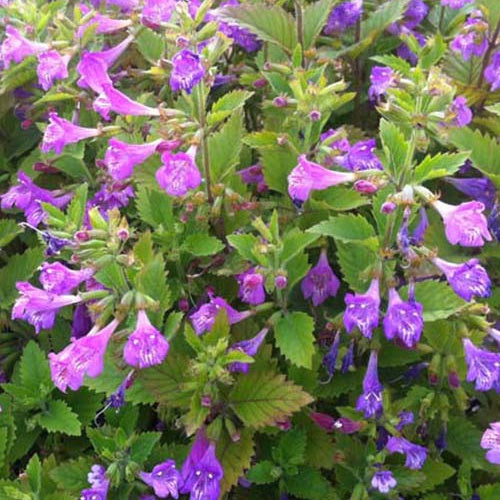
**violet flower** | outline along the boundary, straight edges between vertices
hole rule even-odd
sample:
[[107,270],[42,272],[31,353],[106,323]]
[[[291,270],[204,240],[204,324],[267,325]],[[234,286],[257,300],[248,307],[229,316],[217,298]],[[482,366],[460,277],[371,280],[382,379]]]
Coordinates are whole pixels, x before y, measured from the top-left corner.
[[215,444],[209,441],[205,435],[204,429],[198,430],[198,432],[190,452],[184,463],[181,471],[183,483],[179,493],[185,494],[190,493],[190,500],[218,500],[221,491],[220,482],[224,475],[222,467],[215,454]]
[[374,66],[371,71],[370,78],[371,85],[368,90],[369,99],[372,101],[380,101],[380,98],[385,95],[388,89],[395,86],[396,78],[391,68],[383,66]]
[[361,423],[345,417],[340,417],[335,421],[333,425],[333,429],[344,434],[353,434],[359,431],[362,427]]
[[61,80],[68,77],[68,71],[67,67],[71,57],[70,55],[65,55],[63,56],[55,50],[49,50],[38,55],[38,63],[37,70],[38,80],[43,90],[47,91],[52,87],[55,80]]
[[467,105],[467,99],[462,96],[458,96],[452,102],[449,110],[453,117],[453,124],[458,127],[463,127],[467,125],[472,121],[473,115],[471,109]]
[[340,282],[329,265],[326,250],[322,250],[316,266],[310,269],[301,284],[301,289],[305,299],[312,299],[312,303],[316,307],[322,304],[330,296],[335,297],[340,286]]
[[329,377],[327,382],[331,381],[335,371],[335,367],[338,356],[340,343],[340,332],[337,332],[335,336],[334,340],[327,354],[323,357],[322,364],[326,369],[328,373]]
[[346,373],[348,372],[350,367],[353,366],[354,362],[354,341],[353,339],[350,343],[348,348],[342,360],[341,365],[341,373]]
[[480,57],[486,52],[488,45],[488,40],[485,34],[487,32],[488,26],[486,22],[479,18],[469,18],[465,23],[462,32],[453,39],[450,45],[451,51],[460,52],[464,60],[467,61],[473,56]]
[[450,7],[452,9],[459,9],[463,7],[467,4],[473,2],[473,0],[441,0],[441,5]]
[[376,472],[372,478],[371,482],[371,486],[376,489],[381,493],[387,493],[397,485],[397,481],[393,476],[391,471],[387,470],[381,470]]
[[39,54],[49,49],[49,45],[29,40],[22,35],[17,29],[10,25],[7,25],[5,29],[6,37],[0,46],[0,60],[3,64],[5,69],[9,68],[12,61],[16,63],[19,63],[29,56]]
[[414,348],[420,339],[424,324],[422,314],[423,306],[419,303],[412,301],[404,302],[394,288],[389,288],[389,303],[387,311],[383,321],[384,332],[388,340],[393,340],[396,336],[409,350]]
[[484,76],[485,80],[491,85],[491,92],[497,91],[500,87],[500,51],[496,51],[493,55],[490,62],[486,68],[485,67]]
[[113,179],[120,181],[127,179],[133,174],[134,167],[142,163],[155,153],[158,147],[163,142],[162,138],[149,143],[139,144],[129,144],[114,138],[109,139],[109,146],[106,152],[104,160],[109,173]]
[[210,301],[207,303],[202,305],[197,311],[190,315],[190,319],[197,335],[201,335],[206,331],[210,331],[215,322],[216,317],[221,309],[225,310],[228,317],[228,321],[230,325],[237,323],[247,318],[251,315],[251,311],[239,312],[230,306],[223,298],[210,295]]
[[59,295],[71,293],[84,281],[91,277],[94,271],[92,269],[86,268],[79,270],[74,270],[70,269],[59,262],[50,263],[44,262],[41,271],[39,278],[41,284],[46,291]]
[[371,351],[367,370],[363,382],[363,392],[359,397],[357,401],[356,408],[359,411],[363,411],[366,418],[379,417],[383,411],[383,402],[382,397],[383,387],[379,380],[377,370],[378,358],[377,351]]
[[138,311],[136,328],[128,338],[124,348],[124,360],[129,365],[142,369],[161,364],[167,356],[169,349],[169,344],[167,340],[150,322],[145,311],[141,309]]
[[426,3],[421,0],[411,0],[403,15],[403,19],[397,23],[391,24],[387,30],[394,35],[398,35],[405,32],[405,31],[412,30],[418,26],[424,19],[427,15],[429,8]]
[[375,139],[370,139],[368,140],[360,141],[350,148],[345,155],[336,157],[335,160],[340,166],[354,172],[371,169],[382,170],[383,166],[378,158],[374,153],[376,146]]
[[322,190],[342,183],[353,182],[356,176],[351,172],[347,173],[332,171],[318,164],[308,161],[305,155],[300,155],[298,164],[291,172],[288,177],[288,192],[293,201],[301,204],[307,200],[312,190]]
[[71,245],[71,241],[66,239],[56,237],[47,231],[42,231],[40,232],[42,239],[46,245],[45,254],[47,257],[59,254],[62,249],[67,246]]
[[53,149],[56,154],[60,155],[67,144],[75,143],[88,138],[100,136],[101,130],[94,128],[86,128],[75,125],[67,120],[61,118],[54,112],[49,112],[49,124],[46,129],[43,138],[41,149],[43,153],[47,153]]
[[353,0],[351,1],[343,2],[333,8],[328,18],[327,23],[324,29],[324,33],[328,35],[338,35],[343,33],[348,28],[355,25],[363,11],[363,0]]
[[473,178],[465,178],[445,177],[444,180],[453,185],[456,189],[474,199],[484,204],[486,210],[491,210],[494,206],[496,195],[496,190],[494,185],[491,180],[485,177]]
[[[397,47],[396,51],[396,55],[401,58],[407,60],[411,65],[416,65],[418,61],[417,55],[411,50],[407,43],[403,43]],[[422,47],[425,45],[426,41],[425,37],[420,33],[415,31],[409,30],[402,30],[404,34],[413,36],[417,41],[420,47]]]
[[155,466],[154,467],[151,473],[141,472],[139,475],[142,481],[153,488],[156,496],[160,498],[167,498],[171,495],[173,499],[177,499],[179,495],[179,488],[182,482],[180,473],[176,467],[175,461],[171,459],[167,459],[167,460]]
[[398,413],[399,420],[398,424],[394,427],[399,431],[402,431],[403,428],[414,423],[414,416],[413,412],[409,411],[402,411]]
[[98,377],[102,373],[104,366],[104,357],[109,339],[118,326],[119,321],[115,319],[104,328],[99,331],[96,327],[84,337],[73,341],[61,351],[57,354],[52,352],[48,354],[52,381],[62,392],[66,392],[68,387],[75,391],[82,386],[85,375],[92,378]]
[[457,295],[469,302],[476,296],[483,298],[491,296],[491,281],[485,269],[479,263],[479,259],[471,259],[465,263],[459,264],[451,263],[439,258],[435,258],[431,261],[444,273],[449,284]]
[[89,88],[98,94],[102,94],[104,91],[103,85],[107,84],[111,86],[112,82],[107,72],[108,67],[103,59],[93,53],[85,52],[82,55],[80,60],[76,67],[77,72],[81,75],[77,83],[80,88]]
[[60,196],[56,196],[53,192],[39,187],[24,172],[18,171],[18,184],[10,188],[7,192],[0,196],[1,201],[0,205],[3,210],[15,207],[23,211],[27,221],[30,225],[36,228],[46,218],[46,214],[41,206],[41,202],[48,203],[58,208],[64,208],[71,199],[72,195],[68,194]]
[[247,184],[256,184],[257,188],[257,192],[262,193],[268,189],[264,176],[262,167],[260,164],[256,164],[238,171],[236,173],[240,175],[243,182]]
[[80,500],[106,500],[109,487],[109,481],[106,477],[106,471],[104,467],[100,465],[93,465],[91,468],[91,472],[88,473],[88,481],[92,487],[82,490],[81,493]]
[[471,201],[462,203],[457,206],[452,205],[436,200],[431,204],[442,217],[445,227],[445,233],[448,240],[451,244],[458,244],[465,247],[479,247],[484,245],[485,241],[491,241],[492,238],[488,230],[487,218],[482,213],[485,208],[484,204],[478,201]]
[[373,329],[377,327],[379,323],[379,314],[380,300],[379,283],[378,279],[373,279],[370,286],[365,294],[346,294],[345,298],[346,308],[344,315],[344,325],[348,333],[351,333],[356,326],[365,337],[371,338]]
[[186,49],[183,49],[174,56],[172,60],[173,66],[170,77],[170,86],[174,92],[185,90],[188,94],[192,92],[193,87],[203,80],[206,72],[205,68],[202,63],[199,55]]
[[486,454],[486,459],[491,463],[496,465],[500,465],[500,422],[494,422],[490,424],[490,428],[485,431],[481,439],[481,448],[489,450]]
[[475,389],[482,392],[487,391],[493,388],[495,389],[499,388],[500,378],[500,353],[495,353],[481,349],[475,346],[469,339],[465,338],[463,342],[466,364],[467,362],[468,370],[466,381],[471,382],[475,382]]
[[191,148],[186,153],[182,152],[173,154],[167,150],[162,156],[163,166],[158,169],[156,173],[156,179],[160,187],[169,195],[179,197],[184,196],[190,190],[198,188],[202,181],[201,175],[195,163],[195,149]]
[[[235,350],[243,352],[249,356],[255,356],[264,340],[269,330],[268,328],[263,328],[257,335],[250,339],[238,342],[229,347],[227,351],[235,351]],[[231,372],[235,372],[248,373],[250,367],[250,363],[239,362],[235,362],[228,365],[228,370]]]
[[419,221],[413,232],[412,237],[411,235],[410,242],[414,245],[420,245],[423,243],[427,229],[429,226],[429,222],[425,208],[422,206],[419,211],[420,215]]
[[[107,34],[116,32],[129,26],[133,23],[130,19],[124,20],[112,19],[97,12],[87,23],[78,27],[76,34],[76,38],[81,38],[90,26],[96,25],[95,32],[97,34]],[[84,4],[80,4],[81,9],[84,14],[88,14],[89,10]]]
[[261,273],[255,272],[255,268],[252,268],[247,271],[236,276],[239,286],[239,291],[238,296],[242,301],[251,305],[257,305],[263,303],[265,300],[264,277]]
[[16,287],[20,293],[12,309],[12,319],[21,319],[33,325],[37,334],[43,329],[49,329],[53,328],[58,311],[63,307],[77,303],[82,300],[80,297],[72,295],[60,295],[44,290],[35,287],[28,282],[17,282]]
[[147,26],[152,27],[160,26],[163,23],[167,23],[170,19],[175,9],[177,2],[176,0],[145,0],[141,15],[141,22]]
[[425,447],[412,443],[404,438],[400,437],[390,436],[386,445],[386,449],[391,453],[400,453],[406,456],[405,466],[411,469],[421,469],[427,458],[427,450]]
[[76,339],[80,338],[87,334],[91,330],[93,323],[86,303],[80,303],[75,306],[73,317],[73,321],[71,327],[71,336]]

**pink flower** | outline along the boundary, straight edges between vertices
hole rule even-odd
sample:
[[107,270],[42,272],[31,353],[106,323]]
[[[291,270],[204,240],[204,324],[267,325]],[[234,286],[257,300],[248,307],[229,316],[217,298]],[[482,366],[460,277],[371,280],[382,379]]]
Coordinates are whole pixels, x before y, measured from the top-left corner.
[[48,44],[42,43],[34,42],[25,38],[17,29],[9,25],[6,28],[6,37],[0,47],[0,61],[3,62],[5,69],[9,68],[11,62],[20,63],[27,57],[32,55],[36,55],[49,49]]
[[253,268],[243,273],[238,275],[237,279],[240,286],[239,291],[239,296],[242,301],[252,305],[262,304],[265,300],[264,276],[253,269]]
[[[91,20],[78,28],[76,35],[77,38],[81,38],[89,26],[97,25],[95,33],[98,34],[106,34],[118,31],[131,25],[132,23],[131,19],[123,20],[113,19],[98,13],[96,13]],[[83,4],[79,4],[81,9],[84,14],[86,14],[91,10]]]
[[71,57],[70,55],[61,55],[55,50],[49,50],[38,55],[38,59],[39,63],[37,69],[38,80],[42,88],[46,91],[52,87],[54,80],[58,79],[59,80],[64,79],[68,77],[68,71],[67,67]]
[[156,365],[161,364],[167,355],[169,350],[169,344],[165,337],[151,324],[144,309],[138,312],[136,328],[132,334],[130,335],[124,348],[124,358],[126,363],[130,365],[141,369]]
[[491,463],[495,464],[500,465],[500,422],[494,422],[490,424],[490,429],[487,429],[484,433],[481,440],[481,448],[489,450],[486,454],[486,459]]
[[73,270],[68,268],[59,262],[51,263],[45,262],[42,266],[42,268],[39,279],[44,289],[49,292],[57,294],[66,294],[71,292],[83,282],[90,278],[93,273],[92,269],[85,268],[81,270]]
[[484,245],[484,240],[491,242],[492,238],[488,230],[488,225],[486,217],[482,213],[485,209],[484,204],[478,201],[471,201],[462,203],[457,206],[450,205],[438,200],[432,203],[433,207],[438,211],[442,218],[445,226],[446,237],[450,243],[468,247],[478,247]]
[[163,166],[158,169],[156,176],[157,181],[161,188],[165,190],[168,195],[181,197],[185,195],[189,190],[198,188],[202,181],[200,173],[194,161],[194,150],[191,150],[186,153],[181,152],[174,154],[167,151],[162,155]]
[[308,161],[305,155],[300,155],[298,164],[291,172],[288,177],[288,191],[293,201],[301,204],[307,200],[312,190],[322,190],[338,184],[355,181],[355,177],[354,173],[344,173],[332,171],[318,164]]

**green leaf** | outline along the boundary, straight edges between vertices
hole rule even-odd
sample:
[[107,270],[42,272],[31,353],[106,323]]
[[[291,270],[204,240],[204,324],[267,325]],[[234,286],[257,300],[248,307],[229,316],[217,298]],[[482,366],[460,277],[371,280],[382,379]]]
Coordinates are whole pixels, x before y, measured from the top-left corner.
[[37,416],[39,424],[46,430],[49,432],[61,432],[61,433],[73,436],[77,436],[81,435],[81,425],[77,416],[65,402],[61,400],[52,400],[54,401],[49,401],[47,410]]
[[94,461],[91,457],[83,456],[75,460],[70,460],[62,463],[50,471],[49,474],[52,480],[57,484],[59,488],[73,492],[79,492],[83,489],[88,487],[87,475]]
[[500,484],[498,482],[494,484],[488,484],[482,485],[477,488],[477,494],[481,500],[499,500]]
[[269,425],[288,417],[295,412],[312,401],[311,396],[300,387],[286,380],[284,375],[278,375],[271,371],[252,371],[247,375],[239,378],[228,398],[228,403],[246,426],[257,428]]
[[348,243],[343,243],[337,240],[337,255],[340,267],[345,280],[355,292],[365,293],[369,283],[369,277],[366,273],[369,267],[373,265],[377,259],[377,255],[364,244],[352,242]]
[[172,199],[165,192],[157,190],[153,190],[140,186],[137,191],[136,204],[137,210],[142,221],[143,221],[155,228],[161,226],[165,229],[173,229],[174,221],[172,206]]
[[269,149],[259,150],[263,168],[263,172],[266,183],[270,189],[277,191],[285,195],[288,195],[288,183],[287,178],[291,171],[297,164],[297,154],[285,147],[281,147],[280,149]]
[[302,312],[293,312],[280,317],[274,325],[276,343],[282,354],[294,364],[300,366],[311,369],[312,367],[312,358],[315,351],[314,346],[315,338],[313,334],[314,328],[314,321],[312,317]]
[[443,462],[432,461],[427,459],[421,471],[425,474],[426,477],[423,483],[419,485],[419,492],[422,492],[434,489],[438,485],[443,483],[449,478],[455,474],[455,469],[449,465]]
[[319,235],[302,232],[296,228],[286,233],[283,239],[283,249],[280,257],[281,265],[283,266],[300,253],[308,246],[314,242],[319,238]]
[[139,51],[147,61],[153,64],[157,64],[159,60],[163,57],[165,49],[165,43],[164,38],[150,29],[143,26],[135,40],[137,44]]
[[333,7],[339,0],[319,0],[305,7],[303,14],[303,36],[304,50],[310,49],[314,44],[316,39],[319,35],[324,27]]
[[273,457],[277,463],[281,464],[285,469],[290,465],[299,465],[304,464],[307,439],[305,431],[302,429],[297,427],[283,434],[277,447],[273,451]]
[[86,207],[87,200],[88,186],[87,184],[81,184],[76,190],[73,198],[68,208],[67,214],[70,222],[77,228],[78,228],[82,225]]
[[429,69],[440,61],[447,49],[447,44],[445,43],[441,34],[437,33],[434,37],[427,39],[424,47],[423,47],[419,57],[419,65],[424,69]]
[[351,210],[358,207],[369,204],[369,200],[366,196],[351,188],[338,185],[322,191],[315,191],[313,197],[309,200],[312,210],[322,210],[345,211]]
[[81,387],[78,391],[72,392],[68,392],[65,396],[65,400],[77,415],[82,425],[88,425],[93,421],[97,413],[103,407],[103,396],[85,387]]
[[114,290],[124,292],[128,290],[128,286],[126,280],[122,267],[116,262],[111,262],[99,270],[94,276],[97,281],[106,287]]
[[421,163],[415,168],[415,182],[420,183],[432,179],[454,174],[463,164],[469,156],[469,153],[443,153],[445,154],[439,153],[434,156],[427,155]]
[[28,248],[23,254],[18,254],[14,255],[8,260],[6,265],[0,269],[0,282],[2,285],[0,288],[0,304],[6,308],[14,301],[18,294],[18,292],[15,286],[16,282],[28,280],[34,273],[44,260],[44,252],[42,247]]
[[21,227],[14,220],[10,219],[2,219],[0,222],[0,247],[6,246],[11,241],[19,234],[23,231]]
[[151,453],[154,447],[161,437],[161,432],[143,432],[135,439],[130,448],[130,458],[134,461],[139,464],[143,464],[147,459]]
[[412,71],[412,67],[409,62],[395,55],[391,54],[384,54],[371,57],[370,59],[385,66],[387,66],[391,68],[405,76],[410,76]]
[[399,128],[394,123],[390,122],[385,119],[381,119],[380,124],[380,135],[385,155],[387,159],[387,164],[385,165],[393,175],[397,175],[405,166],[408,149],[408,142]]
[[273,462],[265,460],[258,463],[251,468],[246,475],[246,478],[252,482],[258,485],[267,484],[271,483],[277,480],[281,472],[279,467],[275,466]]
[[24,349],[19,365],[20,380],[24,388],[36,395],[44,396],[53,390],[53,384],[51,378],[49,364],[45,353],[40,348],[35,341],[30,341]]
[[41,488],[42,484],[42,468],[40,460],[38,454],[34,454],[27,465],[26,470],[27,475],[28,479],[32,492],[36,493],[36,494],[40,493]]
[[327,220],[320,223],[310,228],[308,232],[319,234],[326,236],[330,236],[342,242],[346,242],[372,240],[375,236],[375,232],[373,227],[363,216],[359,215],[350,214],[348,215],[340,215],[335,217],[331,217]]
[[323,500],[327,498],[333,500],[338,498],[333,489],[329,481],[322,475],[320,471],[311,467],[301,467],[297,475],[286,477],[285,486],[287,492],[299,498],[310,500]]
[[37,107],[43,104],[54,102],[58,102],[66,100],[76,100],[77,97],[76,94],[65,93],[61,92],[51,93],[47,94],[36,101],[33,104],[34,107]]
[[242,4],[237,7],[231,7],[227,6],[219,11],[219,16],[224,20],[237,24],[242,27],[248,29],[255,34],[262,40],[276,44],[291,54],[297,44],[297,31],[293,17],[283,9],[275,5],[267,5],[264,10],[261,5]]
[[243,107],[245,103],[254,93],[252,92],[241,90],[235,90],[225,94],[216,102],[214,104],[207,118],[207,123],[211,126],[221,122],[237,110]]
[[368,39],[373,40],[387,28],[391,24],[395,22],[402,17],[409,0],[389,0],[383,4],[366,19],[361,23],[361,39]]
[[220,252],[224,249],[224,244],[217,238],[204,233],[195,233],[187,236],[181,248],[183,250],[197,257],[214,255]]
[[51,165],[59,170],[72,177],[79,180],[89,180],[92,178],[90,173],[87,167],[82,159],[69,155],[61,155],[54,160]]
[[466,126],[461,128],[454,128],[450,133],[450,140],[452,144],[461,150],[471,151],[470,157],[475,167],[485,175],[491,178],[497,186],[500,186],[500,145],[496,139],[487,134],[483,134],[478,130],[474,131]]

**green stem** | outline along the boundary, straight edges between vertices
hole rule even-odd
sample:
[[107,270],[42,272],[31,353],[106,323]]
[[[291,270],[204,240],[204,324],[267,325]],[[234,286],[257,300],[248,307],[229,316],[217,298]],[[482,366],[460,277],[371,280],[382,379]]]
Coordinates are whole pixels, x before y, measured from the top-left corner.
[[198,110],[199,116],[198,116],[201,132],[201,151],[202,161],[205,178],[205,183],[207,199],[209,203],[213,203],[213,198],[211,182],[210,165],[209,151],[208,146],[207,135],[206,112],[206,98],[204,85],[202,84],[198,86],[197,98],[198,96]]
[[301,47],[302,55],[302,59],[301,64],[305,69],[304,46],[304,35],[303,18],[303,14],[302,5],[300,0],[295,0],[295,8],[297,27],[297,38],[299,43]]

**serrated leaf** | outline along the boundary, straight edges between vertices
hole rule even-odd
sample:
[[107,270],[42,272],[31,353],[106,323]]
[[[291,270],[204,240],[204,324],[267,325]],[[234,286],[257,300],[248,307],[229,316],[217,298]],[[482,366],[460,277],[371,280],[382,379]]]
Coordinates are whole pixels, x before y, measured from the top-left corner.
[[464,163],[467,159],[469,155],[468,153],[443,153],[445,154],[439,153],[433,156],[427,155],[421,163],[415,168],[415,182],[420,183],[432,179],[454,174]]
[[273,451],[273,457],[277,463],[281,464],[285,468],[289,465],[300,465],[304,463],[307,438],[305,431],[303,429],[296,427],[283,434],[280,439],[278,446]]
[[81,435],[81,425],[77,416],[65,402],[61,400],[53,400],[48,403],[47,410],[37,416],[39,424],[46,430],[49,432],[60,432],[72,436],[77,436]]
[[313,334],[314,328],[314,321],[312,317],[302,312],[292,312],[280,317],[274,325],[276,343],[281,353],[295,365],[307,368],[312,368],[312,358],[315,351],[314,346],[315,338]]
[[11,241],[19,234],[23,231],[21,227],[13,220],[9,219],[2,219],[0,222],[0,247],[6,246]]
[[54,482],[62,489],[67,490],[71,492],[78,493],[83,489],[88,487],[87,475],[94,461],[91,457],[83,456],[75,460],[71,460],[62,463],[50,471],[49,475]]
[[324,27],[333,7],[340,0],[319,0],[309,5],[304,9],[303,16],[303,36],[304,50],[311,48]]
[[82,425],[90,424],[94,419],[96,415],[103,405],[103,396],[85,387],[81,387],[78,391],[68,392],[65,396],[65,401],[69,404],[71,408],[77,415]]
[[319,238],[319,235],[304,233],[297,229],[293,229],[285,234],[283,238],[283,249],[280,258],[282,266],[292,259],[301,252],[308,246],[314,242]]
[[137,190],[136,207],[140,217],[143,221],[155,228],[162,226],[166,229],[173,229],[174,220],[172,208],[172,199],[165,192],[157,190],[151,190],[142,186]]
[[398,175],[405,165],[409,144],[401,130],[395,124],[384,119],[380,120],[380,135],[386,159],[387,159],[386,166],[393,175]]
[[291,171],[297,164],[297,154],[288,148],[284,147],[279,149],[269,149],[259,150],[265,180],[270,189],[277,191],[285,195],[288,195],[288,183],[287,178]]
[[395,55],[389,54],[384,54],[371,57],[372,60],[383,65],[391,68],[405,76],[410,76],[412,69],[412,67],[409,62]]
[[59,170],[64,173],[76,179],[83,180],[89,180],[92,178],[90,173],[87,167],[82,159],[69,155],[65,154],[59,156],[53,161],[51,165]]
[[254,235],[248,234],[235,234],[231,235],[227,235],[227,239],[230,245],[236,249],[241,256],[250,261],[254,261],[256,257],[254,250],[258,244],[258,239]]
[[345,280],[354,291],[362,293],[366,291],[369,282],[369,278],[366,274],[366,270],[376,262],[377,256],[374,251],[361,243],[352,242],[348,243],[343,243],[337,240],[337,255],[340,267]]
[[423,492],[434,489],[437,485],[441,484],[455,474],[455,469],[449,465],[443,462],[432,461],[428,459],[421,470],[425,475],[425,480],[419,486],[419,492]]
[[237,7],[231,7],[227,6],[218,11],[218,15],[223,19],[248,29],[255,34],[261,39],[276,44],[290,53],[292,52],[297,44],[297,31],[293,17],[283,9],[274,5],[267,5],[264,10],[261,5],[242,4]]
[[148,61],[153,64],[156,64],[163,56],[165,49],[165,42],[163,37],[146,27],[142,27],[141,31],[135,40],[137,44],[139,51],[144,57]]
[[247,473],[246,478],[252,482],[258,485],[267,484],[271,483],[277,480],[278,476],[279,468],[275,466],[273,462],[265,460],[258,463],[251,468]]
[[75,191],[74,196],[71,202],[68,207],[67,213],[69,221],[77,228],[78,228],[82,225],[87,203],[88,184],[81,184]]
[[195,256],[208,256],[217,254],[224,249],[224,245],[218,238],[202,233],[195,233],[187,236],[181,248],[185,251]]
[[331,217],[327,220],[320,223],[310,228],[308,232],[325,236],[330,236],[342,242],[362,241],[374,238],[375,236],[375,232],[373,227],[363,216],[359,215],[350,214],[348,215],[340,215],[335,217]]
[[300,498],[308,500],[325,500],[326,498],[333,500],[337,497],[329,481],[322,475],[320,471],[311,467],[302,467],[296,475],[287,477],[285,481],[285,489],[291,494]]
[[409,0],[391,0],[384,3],[361,23],[361,39],[371,39],[372,41],[390,25],[402,17],[408,4]]
[[35,395],[41,395],[42,397],[52,390],[53,386],[51,379],[50,368],[46,355],[40,348],[35,341],[30,341],[24,349],[23,354],[19,363],[19,369],[20,377],[23,387],[31,392]]
[[135,439],[130,448],[130,456],[132,460],[139,464],[143,464],[147,459],[151,453],[154,447],[161,437],[161,432],[143,432]]
[[322,191],[316,191],[313,196],[309,201],[310,205],[313,210],[322,210],[345,211],[351,210],[370,203],[369,199],[354,189],[341,186],[335,186]]
[[499,497],[500,487],[500,483],[496,482],[498,483],[492,484],[488,484],[482,485],[477,488],[477,494],[481,500],[499,500],[500,496]]
[[42,484],[42,466],[38,454],[34,454],[27,465],[26,470],[27,475],[28,479],[32,492],[36,493],[36,494],[40,493],[41,488]]
[[252,92],[241,90],[235,90],[225,94],[214,103],[210,112],[207,117],[207,123],[211,126],[220,122],[227,118],[237,110],[243,107],[245,103],[254,93]]
[[257,428],[270,425],[289,416],[312,401],[311,396],[300,387],[286,380],[284,375],[278,375],[271,371],[254,371],[240,378],[229,395],[228,403],[246,426]]

